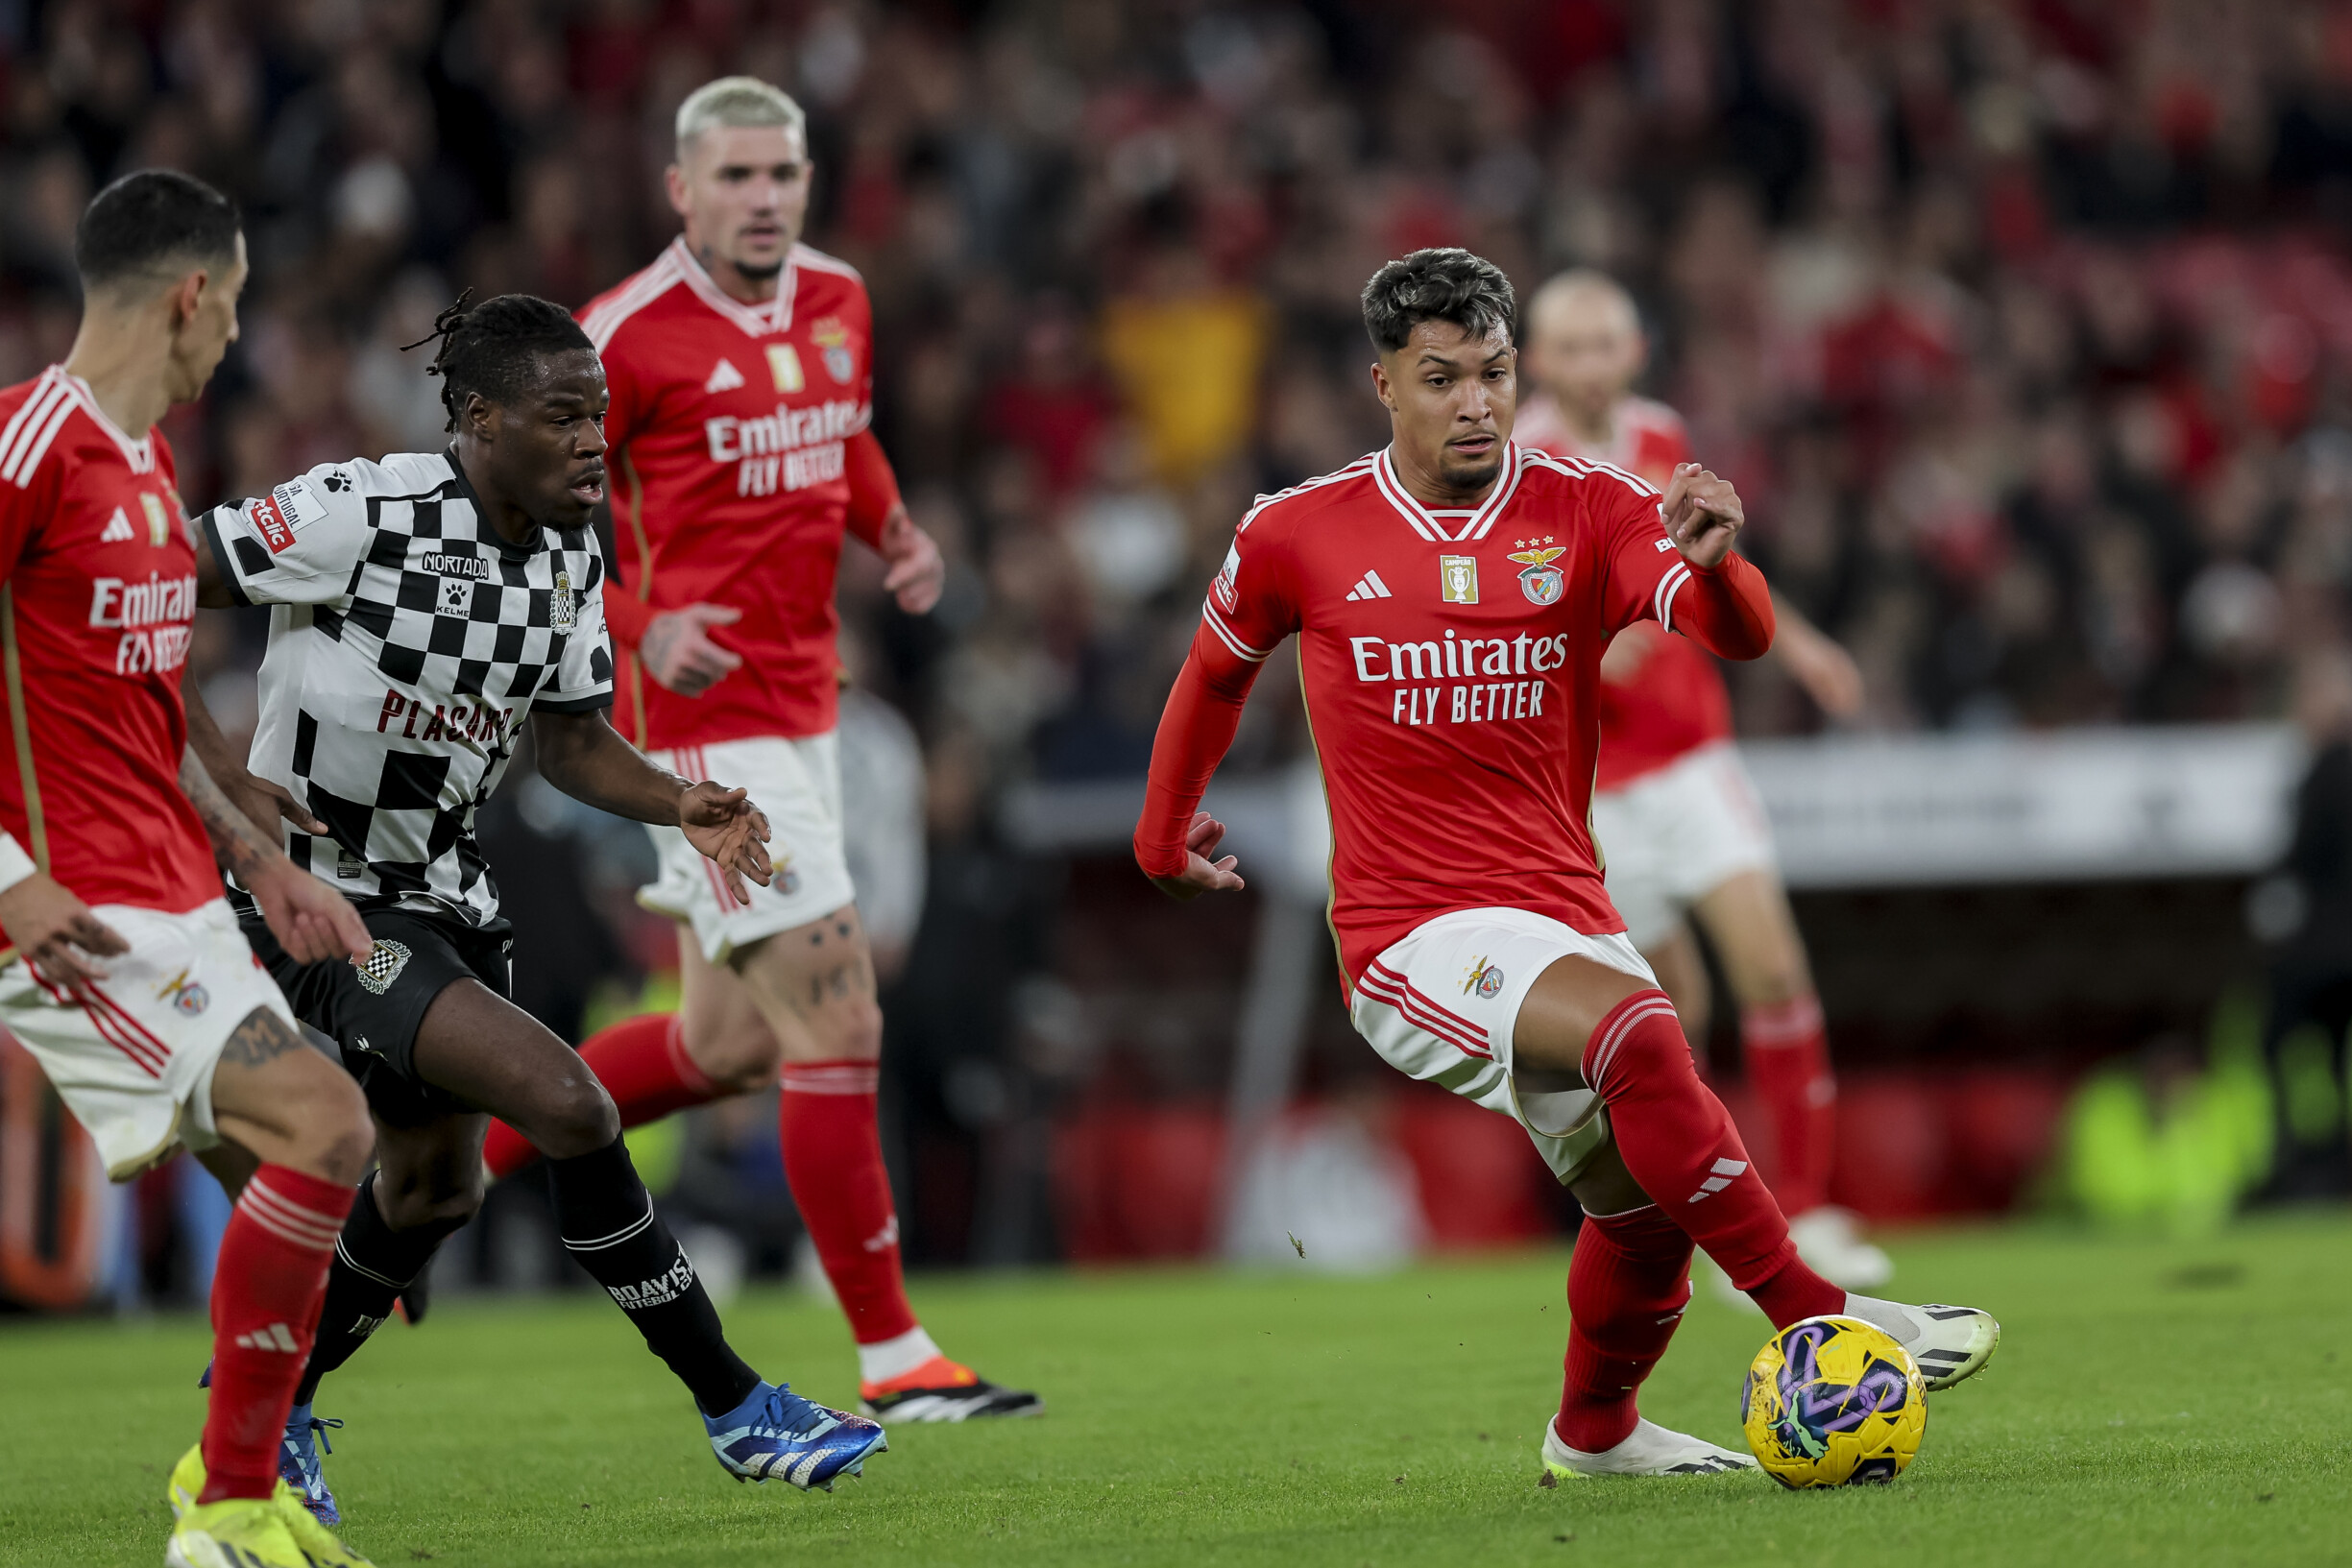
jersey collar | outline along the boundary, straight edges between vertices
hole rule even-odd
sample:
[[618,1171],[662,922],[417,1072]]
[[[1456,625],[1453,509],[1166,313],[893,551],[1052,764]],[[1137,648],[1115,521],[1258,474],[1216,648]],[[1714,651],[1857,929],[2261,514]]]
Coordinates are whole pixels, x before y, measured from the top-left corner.
[[689,288],[714,311],[733,323],[749,337],[764,337],[788,330],[791,325],[797,270],[797,244],[789,252],[773,299],[757,304],[749,304],[733,298],[717,285],[680,234],[670,247]]
[[118,427],[103,409],[85,380],[58,365],[51,367],[51,373],[84,411],[117,446],[133,473],[153,472],[155,465],[153,431],[135,441]]
[[1482,540],[1510,503],[1521,475],[1520,449],[1515,442],[1506,440],[1503,469],[1486,499],[1468,517],[1458,519],[1436,517],[1406,491],[1394,470],[1389,448],[1383,447],[1375,456],[1372,473],[1380,493],[1420,537],[1434,543],[1459,543]]

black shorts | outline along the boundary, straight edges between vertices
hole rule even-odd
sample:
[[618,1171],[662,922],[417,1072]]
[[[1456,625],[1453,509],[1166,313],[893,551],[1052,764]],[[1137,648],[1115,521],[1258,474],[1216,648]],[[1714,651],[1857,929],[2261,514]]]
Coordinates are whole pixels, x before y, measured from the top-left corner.
[[412,1060],[416,1035],[430,1003],[449,984],[471,976],[504,999],[511,994],[511,928],[501,920],[480,928],[398,909],[362,910],[363,918],[376,944],[364,968],[343,959],[298,965],[284,953],[256,911],[240,900],[240,924],[255,953],[282,990],[298,1018],[336,1042],[345,1068],[360,1083],[376,1118],[393,1127],[414,1127],[476,1109],[418,1076]]

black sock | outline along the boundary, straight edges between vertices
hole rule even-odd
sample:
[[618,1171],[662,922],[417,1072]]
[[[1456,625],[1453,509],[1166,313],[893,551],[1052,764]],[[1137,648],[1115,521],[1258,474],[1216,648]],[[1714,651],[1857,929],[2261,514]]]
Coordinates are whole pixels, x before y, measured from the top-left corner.
[[438,1247],[459,1224],[435,1225],[410,1231],[393,1231],[383,1218],[374,1197],[375,1171],[362,1182],[332,1257],[313,1350],[295,1396],[297,1406],[310,1403],[323,1377],[348,1361],[392,1312],[397,1296],[424,1269]]
[[679,1244],[656,1213],[649,1194],[635,1171],[622,1140],[617,1137],[610,1146],[584,1156],[547,1162],[558,1228],[570,1254],[611,1295],[644,1338],[650,1350],[670,1365],[706,1415],[719,1415],[739,1406],[762,1380],[727,1344],[717,1313]]

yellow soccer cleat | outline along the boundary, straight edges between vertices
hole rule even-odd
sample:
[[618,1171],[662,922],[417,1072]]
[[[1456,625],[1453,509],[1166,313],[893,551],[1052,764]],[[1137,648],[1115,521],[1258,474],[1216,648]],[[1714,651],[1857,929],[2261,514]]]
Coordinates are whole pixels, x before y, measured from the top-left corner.
[[[375,1568],[371,1561],[351,1549],[310,1513],[289,1484],[281,1479],[267,1503],[278,1510],[301,1556],[296,1561],[308,1563],[311,1568]],[[206,1484],[206,1474],[199,1442],[181,1458],[169,1477],[168,1497],[175,1518],[183,1518],[196,1507]]]
[[277,1500],[243,1498],[191,1506],[179,1518],[165,1552],[165,1568],[310,1568],[310,1560],[297,1544]]
[[298,1494],[281,1478],[271,1500],[282,1515],[287,1530],[313,1568],[376,1568],[371,1561],[350,1548],[303,1506]]

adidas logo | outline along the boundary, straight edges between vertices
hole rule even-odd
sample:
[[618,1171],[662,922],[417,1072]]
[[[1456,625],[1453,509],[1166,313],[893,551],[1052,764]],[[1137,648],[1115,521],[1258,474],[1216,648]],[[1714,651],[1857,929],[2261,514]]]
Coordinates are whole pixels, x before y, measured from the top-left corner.
[[233,1342],[241,1348],[293,1354],[302,1350],[284,1323],[279,1322],[252,1333],[237,1336]]
[[706,394],[715,394],[742,387],[746,379],[730,359],[721,357],[703,385]]
[[861,1243],[863,1249],[871,1253],[878,1253],[897,1244],[900,1239],[898,1222],[894,1213],[887,1219],[882,1229]]
[[1728,1187],[1733,1180],[1747,1170],[1747,1162],[1727,1159],[1716,1159],[1711,1168],[1714,1173],[1702,1183],[1701,1190],[1687,1200],[1693,1204]]
[[117,506],[101,535],[100,543],[127,543],[133,539],[133,527],[123,508]]
[[1364,601],[1394,596],[1391,591],[1380,578],[1375,569],[1366,573],[1345,597],[1348,601]]

